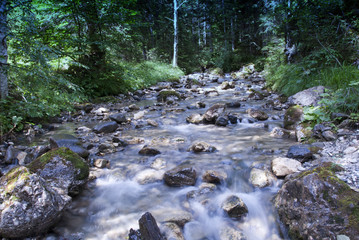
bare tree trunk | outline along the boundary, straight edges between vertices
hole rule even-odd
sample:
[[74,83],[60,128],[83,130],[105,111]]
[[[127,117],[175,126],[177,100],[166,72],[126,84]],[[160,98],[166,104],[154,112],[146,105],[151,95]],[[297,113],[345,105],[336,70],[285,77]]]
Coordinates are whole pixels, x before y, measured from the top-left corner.
[[5,99],[8,95],[8,80],[7,76],[8,60],[8,55],[6,39],[7,35],[8,28],[7,27],[7,15],[6,10],[7,0],[1,0],[0,3],[0,95],[1,99]]
[[205,20],[203,23],[203,41],[205,47],[207,44],[207,25]]
[[232,51],[236,50],[235,49],[235,39],[234,24],[233,17],[231,17],[231,43]]
[[173,55],[173,59],[172,63],[173,67],[177,67],[177,61],[178,43],[178,11],[177,0],[173,0],[174,4],[174,17],[173,21],[174,25],[174,38]]

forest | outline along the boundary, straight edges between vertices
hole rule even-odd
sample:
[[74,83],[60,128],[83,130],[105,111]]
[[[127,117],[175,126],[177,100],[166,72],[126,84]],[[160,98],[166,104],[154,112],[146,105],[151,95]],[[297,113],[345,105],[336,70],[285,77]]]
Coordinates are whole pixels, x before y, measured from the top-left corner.
[[355,0],[216,0],[71,0],[2,0],[0,4],[0,87],[1,100],[0,123],[0,136],[15,130],[21,130],[25,125],[72,110],[74,103],[93,101],[147,87],[161,81],[174,81],[182,75],[195,72],[214,72],[220,74],[235,71],[250,63],[265,74],[268,88],[288,96],[312,86],[323,85],[329,88],[322,107],[310,110],[314,120],[323,121],[334,111],[349,113],[358,119],[359,69],[359,2]]

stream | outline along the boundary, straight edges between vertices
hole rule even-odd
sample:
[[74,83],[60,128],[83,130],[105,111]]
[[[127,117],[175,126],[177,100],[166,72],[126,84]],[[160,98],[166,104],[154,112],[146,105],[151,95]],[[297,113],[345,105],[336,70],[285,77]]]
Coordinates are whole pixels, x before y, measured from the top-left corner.
[[[48,239],[55,238],[60,235],[66,239],[102,239],[106,240],[119,239],[127,239],[130,228],[138,229],[138,220],[146,212],[152,213],[161,229],[161,222],[172,215],[187,213],[191,215],[191,219],[181,228],[185,240],[213,240],[240,239],[240,232],[249,240],[288,239],[280,230],[280,224],[270,201],[279,189],[282,180],[276,180],[269,186],[262,188],[254,187],[249,180],[251,168],[270,169],[271,160],[280,156],[285,156],[289,147],[294,144],[294,139],[273,138],[270,133],[276,127],[282,127],[283,111],[278,111],[268,108],[264,110],[269,116],[269,120],[252,122],[245,111],[250,108],[262,108],[266,104],[266,100],[248,100],[249,89],[260,89],[264,84],[254,85],[251,80],[236,80],[234,89],[222,90],[217,82],[208,82],[202,89],[191,93],[191,97],[185,100],[179,101],[177,106],[164,105],[158,110],[150,111],[150,107],[155,105],[157,101],[154,94],[149,94],[145,100],[125,104],[137,104],[142,110],[147,109],[145,118],[154,120],[159,123],[158,127],[146,126],[138,128],[134,127],[121,131],[117,137],[125,139],[142,139],[141,144],[131,144],[118,151],[101,157],[110,161],[112,167],[101,169],[93,168],[93,173],[96,177],[81,194],[74,199],[72,205]],[[203,114],[213,104],[231,102],[245,98],[240,108],[228,108],[227,111],[243,119],[237,123],[222,127],[209,124],[188,124],[185,118],[194,113]],[[195,186],[181,187],[170,187],[164,184],[162,177],[166,171],[183,164],[188,164],[196,169],[198,177]],[[232,194],[242,198],[248,209],[248,215],[240,221],[229,218],[222,210],[221,205],[226,198]],[[196,198],[188,198],[189,193],[203,188],[202,175],[206,170],[214,170],[226,173],[227,177],[223,183],[215,186],[214,190]],[[210,153],[195,153],[187,151],[190,145],[197,141],[204,141],[216,147],[217,151]],[[80,126],[92,127],[94,122],[66,123],[51,135],[63,131],[70,132]],[[155,156],[143,156],[138,153],[144,145],[151,145],[162,153]],[[191,105],[199,101],[205,103],[207,107],[199,109],[186,109]],[[215,89],[220,95],[201,93]],[[233,81],[227,74],[224,80]],[[182,87],[182,91],[191,91]]]

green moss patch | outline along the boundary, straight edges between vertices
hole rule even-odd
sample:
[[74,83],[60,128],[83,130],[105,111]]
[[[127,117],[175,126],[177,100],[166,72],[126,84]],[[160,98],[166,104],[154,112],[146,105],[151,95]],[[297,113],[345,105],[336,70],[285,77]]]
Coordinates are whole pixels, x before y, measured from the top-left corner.
[[89,173],[89,167],[87,163],[77,154],[72,151],[68,148],[64,147],[60,147],[62,148],[55,149],[48,152],[43,155],[32,162],[27,166],[30,170],[30,171],[34,173],[38,171],[40,169],[44,169],[45,165],[50,162],[53,158],[57,156],[66,161],[71,163],[75,169],[79,169],[79,172],[76,177],[77,180],[82,180],[88,177]]
[[1,178],[0,183],[1,186],[4,186],[3,190],[4,188],[5,193],[11,192],[13,191],[15,187],[17,182],[20,180],[26,181],[29,177],[31,174],[29,170],[25,167],[16,167],[11,170],[4,176]]

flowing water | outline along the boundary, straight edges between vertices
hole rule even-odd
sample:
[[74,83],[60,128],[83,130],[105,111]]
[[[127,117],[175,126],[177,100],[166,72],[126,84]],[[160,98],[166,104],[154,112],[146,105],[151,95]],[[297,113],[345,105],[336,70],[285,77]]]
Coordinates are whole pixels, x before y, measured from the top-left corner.
[[[223,127],[219,127],[212,125],[196,125],[186,123],[186,117],[193,113],[204,113],[213,103],[226,103],[248,95],[246,86],[250,83],[243,80],[236,82],[236,90],[219,91],[219,96],[211,97],[200,95],[195,98],[180,102],[176,108],[183,108],[198,101],[206,103],[206,108],[177,112],[165,111],[171,107],[165,107],[160,111],[149,111],[145,117],[158,121],[161,125],[156,128],[148,127],[123,131],[120,137],[129,139],[134,137],[143,138],[145,143],[130,145],[121,151],[103,157],[111,161],[111,169],[96,170],[97,179],[90,184],[87,190],[77,197],[55,231],[69,239],[126,239],[130,228],[138,229],[138,220],[144,212],[151,212],[158,222],[177,211],[186,211],[192,213],[192,220],[183,226],[183,234],[186,240],[214,240],[237,239],[223,236],[224,229],[243,232],[248,240],[254,240],[283,239],[271,201],[278,189],[279,180],[270,186],[261,189],[253,187],[249,182],[249,174],[253,166],[260,167],[268,166],[273,158],[285,155],[289,146],[294,144],[292,140],[274,138],[270,136],[270,132],[274,127],[281,126],[282,120],[265,120],[267,127],[254,123],[240,122]],[[162,180],[162,176],[165,171],[173,168],[181,164],[189,164],[194,166],[197,171],[198,178],[195,186],[176,188],[166,186]],[[228,179],[207,196],[205,205],[202,198],[187,199],[187,194],[194,190],[198,190],[202,183],[201,176],[206,169],[227,172]],[[221,204],[229,195],[238,195],[248,207],[249,212],[245,219],[238,222],[227,217],[221,209]],[[194,141],[204,141],[216,147],[218,151],[211,153],[203,153],[197,154],[186,151]],[[249,100],[240,108],[227,110],[246,117],[246,109],[261,106],[266,102]],[[139,156],[138,151],[146,144],[152,145],[160,150],[162,154],[152,157]],[[270,116],[280,115],[283,113],[267,110]],[[212,83],[205,87],[209,89],[220,86],[216,83]],[[147,101],[138,105],[142,106],[150,104],[156,101]]]

